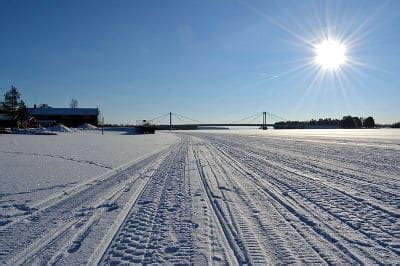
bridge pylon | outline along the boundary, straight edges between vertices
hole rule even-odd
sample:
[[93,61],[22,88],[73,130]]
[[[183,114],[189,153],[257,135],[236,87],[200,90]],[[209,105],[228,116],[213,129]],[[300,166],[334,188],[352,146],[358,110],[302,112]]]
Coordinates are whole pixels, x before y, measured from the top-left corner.
[[262,130],[266,130],[267,128],[267,124],[266,126],[267,120],[267,112],[263,112],[263,119],[262,126]]
[[170,112],[169,115],[169,129],[171,132],[172,128],[172,112]]

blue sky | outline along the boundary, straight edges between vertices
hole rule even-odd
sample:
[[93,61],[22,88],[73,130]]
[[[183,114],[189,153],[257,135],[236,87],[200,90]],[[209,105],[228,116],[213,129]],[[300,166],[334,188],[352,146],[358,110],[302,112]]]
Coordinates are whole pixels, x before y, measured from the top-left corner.
[[[81,107],[99,107],[107,122],[134,122],[138,119],[151,118],[170,111],[208,122],[232,121],[258,112],[267,111],[292,120],[325,117],[341,117],[347,114],[362,116],[373,115],[378,122],[400,121],[400,1],[187,1],[13,1],[2,0],[0,6],[0,93],[4,94],[12,84],[18,87],[28,105],[46,103],[54,107],[66,107],[72,98],[77,98]],[[346,44],[349,63],[342,66],[340,71],[322,71],[312,62],[316,52],[313,46],[328,36]]]

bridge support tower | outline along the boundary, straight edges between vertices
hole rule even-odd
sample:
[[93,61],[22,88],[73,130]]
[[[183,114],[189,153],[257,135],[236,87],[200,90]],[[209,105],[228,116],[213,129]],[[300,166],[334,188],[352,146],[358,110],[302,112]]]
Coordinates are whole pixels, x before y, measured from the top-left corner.
[[172,128],[172,112],[170,112],[169,115],[169,129],[171,132]]
[[265,112],[263,112],[263,116],[262,129],[265,130],[267,129],[267,124],[266,126],[267,120],[267,113]]

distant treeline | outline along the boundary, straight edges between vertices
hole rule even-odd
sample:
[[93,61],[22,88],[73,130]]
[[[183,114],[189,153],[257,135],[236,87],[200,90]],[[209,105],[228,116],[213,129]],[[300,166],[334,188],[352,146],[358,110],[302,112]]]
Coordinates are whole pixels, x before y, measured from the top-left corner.
[[390,127],[395,128],[400,128],[400,122],[397,122],[395,123]]
[[278,122],[274,124],[274,129],[301,129],[324,128],[372,128],[376,127],[375,122],[373,117],[361,118],[359,117],[345,116],[341,119],[337,119],[327,118],[315,120],[305,121],[294,121]]

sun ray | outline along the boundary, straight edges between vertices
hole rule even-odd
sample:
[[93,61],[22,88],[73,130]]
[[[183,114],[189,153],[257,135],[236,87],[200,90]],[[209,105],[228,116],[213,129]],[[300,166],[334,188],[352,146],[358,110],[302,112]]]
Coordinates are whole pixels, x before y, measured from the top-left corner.
[[[303,93],[294,109],[295,114],[301,108],[306,97],[312,98],[317,96],[320,90],[326,87],[321,84],[331,84],[338,89],[334,92],[336,101],[343,101],[344,106],[349,112],[349,95],[353,95],[354,84],[353,79],[371,79],[370,72],[375,71],[393,75],[390,71],[361,60],[366,48],[372,34],[386,22],[381,20],[376,21],[377,17],[382,15],[382,10],[387,7],[389,0],[367,14],[364,10],[355,8],[346,2],[314,2],[315,5],[311,5],[309,19],[300,21],[288,6],[279,6],[280,2],[275,3],[283,13],[278,17],[274,16],[252,4],[243,0],[237,0],[238,3],[258,16],[268,23],[287,33],[281,41],[292,46],[293,50],[299,51],[299,60],[292,60],[282,61],[273,66],[267,63],[266,67],[270,73],[272,67],[277,66],[278,71],[271,71],[278,76],[281,80],[289,78],[296,80],[297,84],[303,83]],[[258,80],[257,86],[268,81],[264,80]],[[389,20],[394,18],[389,16],[383,20]]]
[[350,110],[350,105],[351,107],[347,93],[347,91],[342,81],[342,78],[345,79],[345,72],[340,70],[339,71],[334,73],[335,77],[335,81],[337,81],[339,85],[340,90],[342,94],[344,102],[345,102],[345,107],[346,105],[347,110]]
[[241,0],[237,0],[238,3],[257,14],[265,19],[270,23],[274,25],[288,33],[297,39],[311,46],[314,44],[311,42],[306,38],[297,33],[280,23],[276,20],[264,13],[259,10],[260,9],[255,8],[247,2]]

